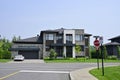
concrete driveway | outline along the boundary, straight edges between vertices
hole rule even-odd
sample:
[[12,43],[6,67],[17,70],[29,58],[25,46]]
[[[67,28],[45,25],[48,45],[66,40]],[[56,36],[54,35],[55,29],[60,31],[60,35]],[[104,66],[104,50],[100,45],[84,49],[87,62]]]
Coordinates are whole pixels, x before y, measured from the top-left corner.
[[44,63],[44,60],[38,59],[26,59],[23,61],[11,61],[7,63]]

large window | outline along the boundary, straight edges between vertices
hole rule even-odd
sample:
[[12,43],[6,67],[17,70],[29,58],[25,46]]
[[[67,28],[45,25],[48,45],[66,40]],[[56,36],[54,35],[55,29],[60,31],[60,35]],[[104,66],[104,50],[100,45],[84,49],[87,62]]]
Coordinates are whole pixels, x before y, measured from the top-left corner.
[[66,43],[72,43],[73,40],[72,35],[73,34],[66,34]]
[[84,36],[79,34],[76,34],[75,36],[75,40],[78,41],[83,41],[84,40]]
[[57,35],[56,39],[57,41],[57,43],[63,43],[63,36],[61,35]]
[[54,40],[54,35],[52,34],[46,34],[46,40]]

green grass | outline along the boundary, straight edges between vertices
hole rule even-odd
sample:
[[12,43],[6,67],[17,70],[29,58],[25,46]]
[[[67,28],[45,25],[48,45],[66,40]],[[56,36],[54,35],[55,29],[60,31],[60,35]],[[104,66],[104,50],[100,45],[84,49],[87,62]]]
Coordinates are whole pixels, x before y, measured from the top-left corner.
[[[92,59],[78,58],[76,59],[72,58],[68,58],[66,59],[56,59],[52,60],[48,59],[44,59],[45,62],[48,63],[81,63],[79,62],[86,63],[96,63],[97,61],[96,59]],[[120,62],[120,60],[104,60],[105,63],[114,62],[112,63],[119,62]],[[101,62],[101,59],[99,59],[99,62]]]
[[105,70],[104,76],[102,76],[102,70],[100,69],[101,70],[96,69],[90,70],[90,73],[96,77],[97,78],[99,79],[97,80],[120,80],[120,66],[117,66],[113,67],[105,67],[104,71]]
[[0,59],[0,63],[5,63],[11,61],[11,59]]

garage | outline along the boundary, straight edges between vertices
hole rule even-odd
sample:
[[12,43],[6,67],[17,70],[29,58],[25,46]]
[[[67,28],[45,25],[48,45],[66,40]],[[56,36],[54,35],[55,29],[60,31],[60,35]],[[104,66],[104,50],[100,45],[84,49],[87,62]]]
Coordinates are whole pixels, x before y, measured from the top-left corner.
[[23,51],[21,50],[17,53],[24,56],[26,60],[27,59],[39,59],[39,51]]

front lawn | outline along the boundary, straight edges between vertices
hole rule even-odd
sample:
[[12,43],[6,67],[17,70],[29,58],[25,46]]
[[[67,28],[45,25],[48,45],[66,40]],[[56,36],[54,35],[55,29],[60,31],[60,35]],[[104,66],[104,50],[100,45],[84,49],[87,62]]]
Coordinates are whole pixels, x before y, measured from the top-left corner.
[[105,67],[104,71],[105,69],[105,73],[103,77],[102,74],[102,69],[100,67],[100,70],[96,69],[90,70],[90,73],[96,77],[97,78],[99,79],[97,80],[120,80],[120,66],[117,66],[113,67]]
[[[79,63],[81,62],[86,63],[84,62],[89,63],[96,63],[98,61],[95,59],[90,59],[80,58],[74,59],[76,58],[69,58],[63,59],[65,58],[61,59],[55,59],[51,60],[49,59],[45,59],[43,60],[47,63]],[[108,63],[111,62],[115,63],[116,62],[120,62],[120,60],[105,60],[103,61]],[[101,62],[101,59],[99,59],[99,62]]]
[[11,61],[11,59],[0,59],[0,63],[5,63]]

